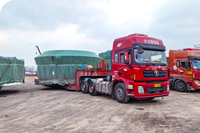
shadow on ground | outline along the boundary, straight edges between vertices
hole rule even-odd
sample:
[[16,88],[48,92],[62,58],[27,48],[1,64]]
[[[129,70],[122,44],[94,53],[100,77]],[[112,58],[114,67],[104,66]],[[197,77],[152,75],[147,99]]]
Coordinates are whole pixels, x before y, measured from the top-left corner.
[[20,90],[0,90],[0,97],[6,97],[6,96],[14,94],[19,93],[22,91]]
[[45,91],[62,91],[60,90],[65,91],[75,91],[73,90],[68,90],[64,88],[60,87],[55,87],[57,86],[53,87],[51,87],[45,86],[47,87],[40,90]]

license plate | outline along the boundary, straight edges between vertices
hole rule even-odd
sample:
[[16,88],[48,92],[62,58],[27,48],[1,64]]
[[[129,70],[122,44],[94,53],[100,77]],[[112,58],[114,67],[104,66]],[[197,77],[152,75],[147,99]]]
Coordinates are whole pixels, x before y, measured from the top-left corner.
[[154,87],[161,87],[161,84],[154,84]]

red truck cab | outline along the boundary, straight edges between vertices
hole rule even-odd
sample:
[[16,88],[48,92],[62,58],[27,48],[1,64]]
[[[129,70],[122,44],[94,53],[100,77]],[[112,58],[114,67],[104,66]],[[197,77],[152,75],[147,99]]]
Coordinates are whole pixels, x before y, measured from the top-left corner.
[[[128,97],[141,98],[148,98],[152,99],[155,97],[160,97],[169,95],[169,88],[168,84],[169,84],[168,80],[169,72],[165,54],[166,47],[163,44],[162,40],[150,37],[146,35],[142,34],[133,34],[125,37],[119,38],[115,40],[113,44],[112,57],[112,83],[114,92],[116,99],[120,102],[126,102],[128,99]],[[127,96],[122,96],[124,92]]]
[[176,89],[177,91],[184,92],[192,88],[196,90],[200,90],[200,50],[197,48],[186,48],[182,50],[170,50],[169,53],[169,58],[170,76],[170,89]]

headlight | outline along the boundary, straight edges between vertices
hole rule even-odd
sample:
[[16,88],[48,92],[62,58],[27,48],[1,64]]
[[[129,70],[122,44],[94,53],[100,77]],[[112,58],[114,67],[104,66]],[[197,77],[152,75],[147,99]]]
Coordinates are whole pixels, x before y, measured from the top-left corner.
[[195,81],[195,85],[198,86],[200,86],[200,83],[197,81]]
[[168,83],[167,87],[167,91],[169,91],[170,90],[169,85]]
[[144,87],[142,86],[138,86],[138,93],[140,94],[144,94]]
[[128,85],[128,89],[133,89],[133,86],[132,85]]

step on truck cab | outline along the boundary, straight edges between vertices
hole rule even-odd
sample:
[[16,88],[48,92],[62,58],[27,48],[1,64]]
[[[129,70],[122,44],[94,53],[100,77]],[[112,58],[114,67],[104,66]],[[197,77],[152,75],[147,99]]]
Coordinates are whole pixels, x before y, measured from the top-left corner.
[[169,53],[169,59],[170,77],[170,89],[176,89],[177,91],[184,92],[190,89],[191,88],[198,90],[200,90],[200,50],[197,48],[184,48],[186,49],[178,50],[170,50]]
[[[119,38],[114,40],[113,47],[111,54],[111,60],[112,64],[110,74],[107,74],[107,78],[102,79],[98,78],[99,75],[95,77],[85,78],[76,78],[82,80],[80,84],[80,89],[84,91],[81,92],[85,92],[87,86],[91,95],[96,95],[97,93],[101,93],[110,95],[115,98],[118,102],[123,103],[128,102],[129,98],[146,99],[152,99],[156,97],[161,97],[169,95],[169,84],[168,80],[169,76],[169,71],[165,53],[166,48],[163,44],[162,40],[150,37],[146,35],[142,34],[133,34],[125,37]],[[76,75],[80,75],[77,72]]]

